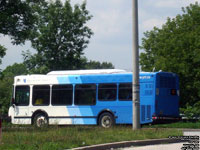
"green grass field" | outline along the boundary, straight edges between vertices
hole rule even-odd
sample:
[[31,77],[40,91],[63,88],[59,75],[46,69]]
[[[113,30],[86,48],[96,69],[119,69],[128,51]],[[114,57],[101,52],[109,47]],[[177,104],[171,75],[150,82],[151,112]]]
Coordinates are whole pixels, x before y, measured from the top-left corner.
[[176,129],[165,129],[167,130],[159,129],[142,129],[137,131],[133,131],[131,126],[117,126],[110,129],[104,129],[97,126],[68,126],[60,127],[54,126],[43,129],[39,129],[28,126],[28,128],[18,127],[15,126],[14,128],[6,128],[3,130],[2,139],[0,146],[0,150],[57,150],[68,149],[77,147],[97,144],[114,142],[123,141],[137,140],[152,139],[166,138],[169,136],[175,136],[182,135],[182,132]]

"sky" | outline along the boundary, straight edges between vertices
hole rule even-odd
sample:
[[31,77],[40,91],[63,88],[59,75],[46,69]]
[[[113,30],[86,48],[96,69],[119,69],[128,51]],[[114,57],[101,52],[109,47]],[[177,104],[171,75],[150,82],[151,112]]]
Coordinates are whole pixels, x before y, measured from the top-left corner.
[[[124,69],[128,71],[132,71],[132,5],[132,0],[87,0],[87,9],[93,17],[93,18],[86,24],[93,30],[94,34],[91,38],[87,48],[84,50],[84,54],[89,60],[93,60],[103,62],[111,62],[116,68],[120,69]],[[168,17],[173,18],[178,14],[182,14],[182,7],[185,7],[192,3],[198,2],[198,0],[138,0],[139,27],[139,43],[141,46],[141,40],[144,36],[144,32],[152,30],[154,26],[161,28],[166,21]],[[26,41],[25,45],[16,46],[11,44],[11,40],[8,36],[4,36],[0,34],[0,44],[5,46],[7,49],[6,56],[2,60],[2,64],[0,65],[0,69],[5,69],[9,65],[23,62],[22,51],[30,50],[34,54],[35,50],[31,48],[31,43]],[[72,5],[77,4],[81,4],[84,0],[71,0]]]

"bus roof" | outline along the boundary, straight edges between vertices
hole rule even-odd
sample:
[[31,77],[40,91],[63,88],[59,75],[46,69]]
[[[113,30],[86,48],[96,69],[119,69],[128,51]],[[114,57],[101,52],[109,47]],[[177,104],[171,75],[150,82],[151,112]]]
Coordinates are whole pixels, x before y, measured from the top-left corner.
[[[128,72],[124,70],[116,69],[101,69],[99,70],[85,70],[65,71],[54,71],[50,72],[46,75],[26,75],[16,76],[14,82],[15,85],[34,84],[32,85],[39,84],[55,84],[74,83],[81,83],[88,82],[86,83],[93,82],[118,82],[116,81],[123,82],[132,82],[132,72]],[[149,80],[154,80],[153,78],[158,74],[166,74],[163,72],[140,72],[140,80],[146,81],[145,80],[151,81]],[[166,73],[169,74],[174,74],[172,73]]]
[[82,75],[97,74],[111,74],[120,73],[124,73],[127,71],[120,69],[92,69],[90,70],[75,70],[59,71],[52,71],[47,74],[48,75]]

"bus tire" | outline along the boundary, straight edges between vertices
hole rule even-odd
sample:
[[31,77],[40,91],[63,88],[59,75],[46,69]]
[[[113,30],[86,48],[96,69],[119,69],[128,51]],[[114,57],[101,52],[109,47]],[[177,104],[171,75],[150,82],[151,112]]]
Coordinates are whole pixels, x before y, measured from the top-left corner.
[[34,125],[39,128],[46,127],[48,126],[48,120],[47,116],[41,113],[40,113],[36,115],[35,114],[34,121]]
[[109,128],[113,126],[114,126],[115,122],[113,115],[107,112],[106,112],[102,114],[101,114],[99,118],[99,125],[104,128]]

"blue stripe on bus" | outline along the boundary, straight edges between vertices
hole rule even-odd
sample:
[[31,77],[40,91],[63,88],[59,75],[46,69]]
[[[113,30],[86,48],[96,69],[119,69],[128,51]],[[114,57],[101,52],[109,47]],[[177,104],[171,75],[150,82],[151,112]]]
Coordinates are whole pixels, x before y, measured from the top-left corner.
[[[120,74],[108,75],[104,74],[100,75],[72,75],[57,77],[58,83],[61,84],[68,84],[72,83],[76,84],[80,83],[114,83],[119,82],[117,83],[124,82],[132,82],[132,74],[130,73],[128,74]],[[141,72],[140,77],[140,82],[154,81],[155,79],[154,74],[142,74]]]
[[[93,106],[67,106],[67,111],[68,109],[69,116],[73,116],[74,117],[72,121],[72,124],[96,124],[96,118],[94,117],[95,118],[88,117],[87,119],[87,116],[97,116],[95,114],[95,108],[93,108]],[[76,116],[83,116],[83,118],[80,117],[76,118]]]
[[57,77],[58,83],[61,84],[69,83],[69,78],[67,77]]
[[82,83],[82,81],[80,77],[80,75],[68,75],[70,76],[65,76],[57,77],[58,83],[61,84],[65,84],[78,83]]
[[78,83],[82,83],[82,81],[80,77],[80,75],[70,75],[68,76],[69,80],[69,83],[76,83],[74,84]]
[[[160,88],[160,76],[166,77],[166,84],[165,86],[169,85],[167,77],[176,77],[176,82],[174,86],[175,89],[179,90],[178,81],[178,77],[172,73],[168,73],[160,72],[158,73],[140,73],[140,96],[141,100],[140,102],[141,106],[144,105],[141,109],[141,123],[152,122],[150,117],[154,114],[157,116],[163,115],[172,116],[179,116],[178,105],[178,96],[171,96],[169,92],[171,88],[166,87],[167,88]],[[87,118],[87,116],[96,116],[104,109],[109,109],[116,113],[117,118],[115,123],[131,123],[132,113],[132,105],[131,101],[129,102],[124,102],[117,100],[113,102],[108,102],[98,101],[98,97],[96,106],[68,106],[67,109],[70,116],[72,116],[72,124],[96,124],[97,120],[96,118]],[[63,77],[58,77],[59,84],[88,84],[92,83],[96,84],[105,83],[121,83],[132,82],[132,74],[131,73],[127,74],[117,74],[103,75],[105,74],[99,75],[71,75]],[[83,116],[83,118],[79,117],[76,118],[76,116]],[[126,106],[126,108],[122,106]],[[126,114],[130,114],[129,116]],[[158,94],[157,92],[158,87]]]

